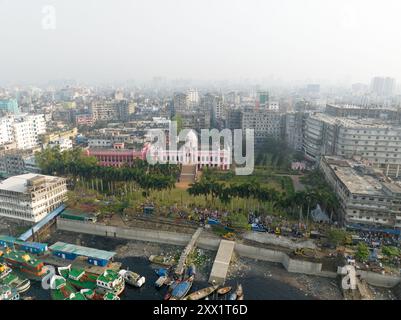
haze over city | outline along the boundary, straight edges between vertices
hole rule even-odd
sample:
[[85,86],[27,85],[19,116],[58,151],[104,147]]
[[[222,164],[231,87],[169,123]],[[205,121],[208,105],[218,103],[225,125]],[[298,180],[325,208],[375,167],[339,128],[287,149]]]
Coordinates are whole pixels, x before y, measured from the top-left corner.
[[[400,0],[123,0],[0,0],[0,197],[0,300],[132,300],[128,315],[143,313],[162,319],[163,315],[192,319],[191,315],[244,316],[255,319],[257,314],[272,314],[272,306],[288,317],[288,310],[275,303],[250,304],[248,300],[401,300],[401,83]],[[326,314],[302,308],[292,308],[297,318],[304,309],[320,317]],[[174,305],[176,300],[197,300],[197,304]],[[348,315],[343,306],[325,311],[339,311],[339,318]],[[118,310],[109,320],[121,317],[121,305],[116,303]],[[352,308],[361,320],[364,308]]]
[[[0,84],[41,83],[55,79],[73,79],[92,83],[130,80],[145,81],[157,76],[173,79],[181,78],[205,80],[235,80],[254,79],[277,84],[315,83],[339,85],[360,82],[368,83],[373,76],[381,75],[401,79],[401,45],[398,40],[401,21],[398,17],[401,7],[398,0],[374,1],[353,0],[325,1],[314,0],[256,1],[222,0],[218,1],[174,0],[127,1],[123,0],[70,1],[52,0],[13,1],[1,0],[0,10],[4,13],[0,22],[0,34],[3,47],[0,54]],[[45,25],[49,22],[53,23],[49,28]]]

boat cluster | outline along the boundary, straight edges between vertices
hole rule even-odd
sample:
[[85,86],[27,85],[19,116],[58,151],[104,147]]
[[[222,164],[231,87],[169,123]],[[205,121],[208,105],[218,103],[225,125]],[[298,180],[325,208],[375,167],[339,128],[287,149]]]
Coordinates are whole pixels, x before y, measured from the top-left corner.
[[[221,297],[232,291],[232,287],[225,287],[219,288],[219,285],[214,285],[189,293],[196,275],[196,268],[194,264],[192,264],[186,267],[182,275],[178,275],[171,270],[173,262],[160,256],[150,256],[149,260],[153,263],[163,266],[165,268],[157,268],[155,271],[159,278],[155,282],[156,289],[164,286],[168,287],[167,292],[164,297],[164,300],[198,300],[203,299],[208,300],[211,295],[216,292]],[[229,300],[243,300],[244,296],[242,285],[240,283],[234,292],[229,295]]]

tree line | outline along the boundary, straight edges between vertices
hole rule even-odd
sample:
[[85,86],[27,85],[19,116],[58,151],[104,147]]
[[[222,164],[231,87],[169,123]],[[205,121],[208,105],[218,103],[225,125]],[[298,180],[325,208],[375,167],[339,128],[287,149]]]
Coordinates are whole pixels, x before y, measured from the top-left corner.
[[67,176],[75,183],[80,180],[95,181],[101,185],[101,189],[111,189],[110,182],[134,182],[141,188],[145,190],[158,190],[171,189],[174,185],[177,179],[180,169],[177,165],[165,164],[160,164],[150,165],[145,161],[140,159],[136,159],[132,167],[106,167],[99,165],[96,158],[85,156],[81,148],[75,148],[61,152],[57,146],[53,148],[47,148],[42,151],[35,154],[36,162],[43,174],[59,176]]
[[243,199],[253,199],[261,203],[271,202],[271,210],[281,210],[293,216],[302,215],[303,210],[307,208],[307,221],[309,212],[319,204],[329,213],[331,218],[339,205],[338,200],[334,193],[325,188],[307,190],[288,193],[278,191],[272,188],[260,185],[257,181],[250,179],[250,181],[242,183],[227,183],[217,181],[214,177],[209,174],[205,174],[200,180],[190,185],[190,188],[187,190],[190,195],[197,196],[204,196],[206,202],[210,199],[213,205],[217,198],[224,204],[228,204],[234,199],[242,198]]

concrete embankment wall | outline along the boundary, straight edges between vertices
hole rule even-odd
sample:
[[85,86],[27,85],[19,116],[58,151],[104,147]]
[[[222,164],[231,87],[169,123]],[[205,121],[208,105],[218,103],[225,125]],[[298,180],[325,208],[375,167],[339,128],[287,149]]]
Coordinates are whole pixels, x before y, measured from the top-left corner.
[[366,271],[358,270],[356,275],[360,275],[362,279],[363,279],[369,284],[373,286],[389,288],[392,288],[401,283],[401,281],[400,277],[388,275],[384,275],[372,272]]
[[103,236],[127,239],[132,240],[137,240],[169,244],[186,246],[191,238],[191,234],[183,234],[165,231],[134,228],[124,228],[104,225],[87,222],[76,221],[58,218],[57,221],[57,228],[61,230]]
[[328,273],[322,274],[322,264],[300,260],[291,259],[286,253],[279,251],[245,245],[236,243],[235,248],[235,252],[239,255],[255,259],[272,262],[281,263],[287,271],[297,273],[301,273],[313,275],[323,276],[328,276]]
[[[191,239],[191,235],[187,234],[164,231],[135,228],[125,228],[101,225],[88,222],[77,221],[57,218],[57,228],[61,230],[104,236],[134,240],[145,241],[176,245],[185,247]],[[236,254],[245,257],[270,262],[281,263],[288,272],[298,273],[335,278],[337,273],[322,271],[322,264],[307,261],[291,259],[286,253],[280,251],[240,244],[236,242],[234,250]],[[358,271],[362,278],[368,283],[374,286],[384,287],[388,288],[393,287],[400,283],[400,277],[385,275],[364,271]],[[207,250],[212,250],[217,251],[221,239],[208,237],[206,234],[202,234],[197,241],[197,247]]]

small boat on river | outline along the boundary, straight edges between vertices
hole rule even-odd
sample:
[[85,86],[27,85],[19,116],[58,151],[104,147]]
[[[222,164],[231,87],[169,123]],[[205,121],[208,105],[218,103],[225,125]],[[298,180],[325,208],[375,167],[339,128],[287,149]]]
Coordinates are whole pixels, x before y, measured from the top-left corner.
[[134,272],[127,270],[120,270],[119,273],[123,278],[125,282],[132,286],[140,288],[145,282],[145,277],[141,276],[138,274]]
[[217,290],[217,293],[220,295],[224,295],[231,291],[232,287],[228,286],[229,287],[224,287]]
[[217,285],[209,287],[208,287],[194,292],[186,296],[183,300],[199,300],[204,298],[208,296],[215,291],[218,287]]

